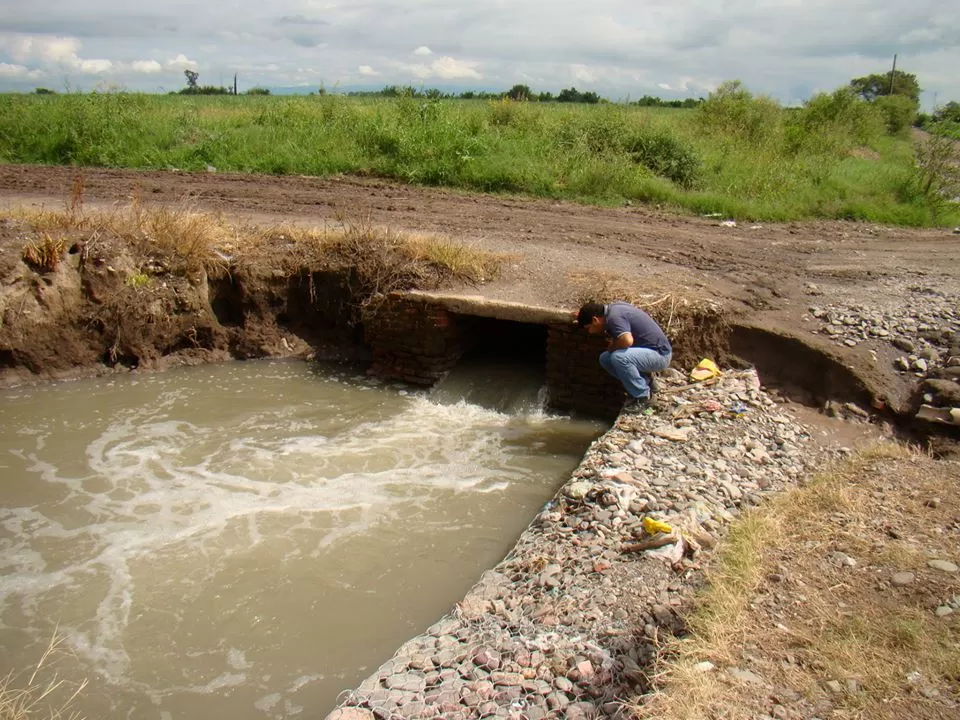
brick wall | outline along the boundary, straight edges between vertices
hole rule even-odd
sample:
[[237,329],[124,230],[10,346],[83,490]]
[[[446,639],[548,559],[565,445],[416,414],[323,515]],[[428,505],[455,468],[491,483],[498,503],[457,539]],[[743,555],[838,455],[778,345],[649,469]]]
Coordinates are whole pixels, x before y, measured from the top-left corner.
[[551,406],[559,410],[572,410],[599,417],[612,417],[617,414],[625,397],[622,385],[603,370],[597,358],[607,348],[606,338],[588,335],[585,331],[570,324],[549,326],[547,344],[547,362],[546,373],[549,401]]
[[364,321],[365,340],[372,350],[373,360],[369,373],[382,378],[403,381],[420,385],[432,385],[453,368],[467,347],[467,338],[461,331],[455,315],[436,303],[429,302],[419,297],[393,294]]

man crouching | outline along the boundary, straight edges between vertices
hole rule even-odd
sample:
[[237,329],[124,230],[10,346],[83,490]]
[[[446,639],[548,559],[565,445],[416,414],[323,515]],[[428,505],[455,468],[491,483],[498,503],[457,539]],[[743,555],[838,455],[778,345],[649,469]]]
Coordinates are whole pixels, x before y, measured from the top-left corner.
[[599,360],[602,367],[621,382],[630,397],[624,404],[624,411],[635,412],[642,410],[650,400],[652,392],[652,380],[651,373],[664,370],[669,366],[672,356],[672,346],[662,329],[648,314],[631,304],[617,301],[609,304],[587,303],[580,308],[577,317],[577,323],[591,334],[605,333],[608,338],[608,351],[601,353]]

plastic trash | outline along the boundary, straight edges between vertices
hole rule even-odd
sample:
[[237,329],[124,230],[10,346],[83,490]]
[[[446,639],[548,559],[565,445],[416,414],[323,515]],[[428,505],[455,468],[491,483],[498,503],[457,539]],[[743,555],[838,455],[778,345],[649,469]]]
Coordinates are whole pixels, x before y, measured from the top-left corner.
[[642,525],[644,530],[647,534],[652,535],[659,533],[666,533],[668,534],[673,532],[673,527],[664,522],[656,520],[648,516],[643,518]]
[[722,374],[719,368],[712,360],[705,358],[691,371],[690,376],[695,382],[700,382],[718,377]]

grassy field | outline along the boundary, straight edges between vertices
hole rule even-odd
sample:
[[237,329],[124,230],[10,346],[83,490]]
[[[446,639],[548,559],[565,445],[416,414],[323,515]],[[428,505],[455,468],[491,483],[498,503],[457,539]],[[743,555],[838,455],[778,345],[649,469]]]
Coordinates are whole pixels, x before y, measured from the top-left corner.
[[878,110],[841,92],[822,96],[805,108],[791,111],[735,88],[691,110],[644,108],[610,104],[586,105],[419,99],[358,99],[332,95],[303,97],[161,96],[122,93],[0,96],[0,162],[194,170],[317,175],[363,173],[410,183],[618,204],[628,200],[748,220],[787,220],[809,218],[844,218],[905,225],[952,225],[960,222],[960,207],[931,192],[915,168],[913,142],[905,135],[889,136]]

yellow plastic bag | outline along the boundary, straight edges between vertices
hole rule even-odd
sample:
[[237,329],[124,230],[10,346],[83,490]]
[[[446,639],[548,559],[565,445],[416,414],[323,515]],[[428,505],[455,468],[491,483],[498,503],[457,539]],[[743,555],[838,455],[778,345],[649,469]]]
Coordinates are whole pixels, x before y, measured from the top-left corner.
[[645,532],[650,535],[653,535],[660,532],[669,534],[672,533],[673,529],[669,524],[659,521],[648,516],[643,518],[642,525]]
[[707,380],[718,377],[722,374],[717,365],[712,360],[704,358],[690,374],[691,379],[697,382],[701,382]]

